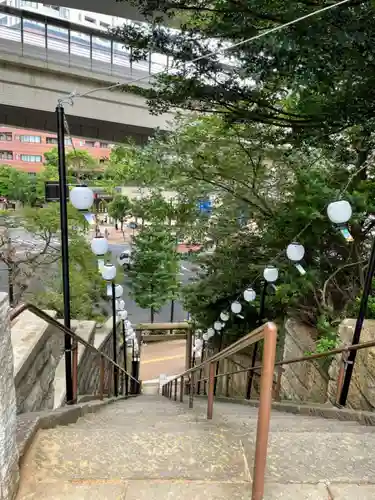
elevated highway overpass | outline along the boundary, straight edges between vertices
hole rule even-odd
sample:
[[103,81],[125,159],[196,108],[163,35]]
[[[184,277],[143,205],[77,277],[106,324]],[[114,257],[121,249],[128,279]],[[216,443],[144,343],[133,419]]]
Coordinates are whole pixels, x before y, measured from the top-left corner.
[[[66,97],[73,92],[84,93],[96,88],[104,88],[120,82],[128,83],[135,79],[142,79],[140,85],[148,86],[152,74],[164,68],[169,63],[156,54],[150,54],[148,60],[141,63],[132,63],[130,55],[123,47],[120,41],[101,31],[73,24],[63,20],[52,18],[0,5],[0,13],[6,13],[12,20],[11,26],[0,26],[0,123],[18,127],[52,131],[56,130],[54,111],[59,99]],[[91,137],[111,142],[120,142],[130,135],[141,142],[157,128],[164,130],[168,128],[168,123],[173,117],[171,113],[153,117],[149,112],[145,98],[116,89],[99,91],[84,97],[75,99],[73,106],[65,105],[71,134],[77,136]]]

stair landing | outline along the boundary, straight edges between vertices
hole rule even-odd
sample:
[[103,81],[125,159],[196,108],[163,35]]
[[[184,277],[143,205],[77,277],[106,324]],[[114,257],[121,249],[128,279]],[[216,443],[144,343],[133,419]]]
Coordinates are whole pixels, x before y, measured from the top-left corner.
[[[213,421],[206,421],[206,405],[204,401],[195,401],[195,408],[190,411],[185,404],[153,396],[143,396],[109,405],[96,414],[89,414],[69,426],[40,431],[24,459],[21,471],[21,483],[17,500],[169,500],[250,500],[257,411],[253,408],[234,404],[215,402]],[[375,459],[373,455],[375,444],[375,434],[372,427],[364,427],[352,422],[343,422],[273,412],[272,417],[266,483],[265,500],[374,500],[375,494]]]

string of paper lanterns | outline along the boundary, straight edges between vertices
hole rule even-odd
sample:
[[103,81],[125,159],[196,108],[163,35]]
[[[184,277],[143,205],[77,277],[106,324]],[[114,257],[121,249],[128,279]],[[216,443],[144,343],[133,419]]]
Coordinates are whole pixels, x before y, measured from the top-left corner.
[[[352,208],[349,202],[345,200],[342,200],[330,203],[327,207],[327,215],[330,220],[348,242],[354,241],[348,227],[348,222],[352,215]],[[290,262],[294,265],[301,275],[305,275],[306,271],[302,264],[305,253],[305,249],[303,245],[296,241],[294,241],[286,247],[286,255]],[[222,311],[220,314],[220,321],[215,321],[214,328],[210,328],[203,335],[203,340],[207,342],[216,332],[220,334],[230,317],[229,311]],[[279,275],[279,270],[274,265],[267,265],[263,271],[263,277],[266,283],[274,284],[277,280]],[[254,302],[256,298],[256,291],[250,286],[243,291],[243,299],[248,303]],[[243,307],[238,298],[230,304],[230,311],[236,316],[242,318],[241,314]]]

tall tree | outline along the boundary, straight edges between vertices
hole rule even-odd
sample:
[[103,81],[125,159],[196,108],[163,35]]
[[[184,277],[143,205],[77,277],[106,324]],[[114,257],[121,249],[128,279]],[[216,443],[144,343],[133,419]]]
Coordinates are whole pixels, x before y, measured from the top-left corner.
[[115,219],[115,221],[120,221],[121,227],[122,232],[123,230],[124,220],[131,212],[131,203],[128,197],[123,195],[116,195],[110,203],[108,207],[108,212],[111,217]]
[[178,255],[176,251],[176,244],[175,239],[164,226],[153,224],[144,228],[134,239],[133,264],[129,275],[131,292],[134,299],[139,306],[143,308],[149,308],[151,313],[151,322],[153,322],[155,313],[160,310],[162,306],[175,297],[179,285],[178,276]]

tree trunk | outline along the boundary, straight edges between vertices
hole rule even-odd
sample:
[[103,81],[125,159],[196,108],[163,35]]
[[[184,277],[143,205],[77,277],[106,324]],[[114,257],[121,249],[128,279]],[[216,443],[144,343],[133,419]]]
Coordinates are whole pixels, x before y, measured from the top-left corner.
[[170,318],[170,322],[173,323],[174,319],[174,308],[175,302],[173,298],[171,301],[171,309]]

